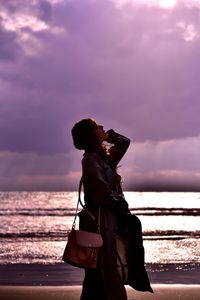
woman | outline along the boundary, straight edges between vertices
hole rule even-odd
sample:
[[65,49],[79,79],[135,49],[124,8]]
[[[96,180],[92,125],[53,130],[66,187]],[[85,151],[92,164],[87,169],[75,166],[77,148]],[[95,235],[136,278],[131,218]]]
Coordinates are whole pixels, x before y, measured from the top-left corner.
[[[99,207],[101,207],[100,214],[100,230],[103,240],[103,246],[100,250],[96,269],[86,269],[81,298],[81,300],[127,300],[126,291],[118,272],[117,267],[116,235],[118,232],[120,219],[129,212],[127,203],[123,195],[120,183],[121,179],[116,170],[119,162],[125,153],[130,143],[129,139],[117,133],[113,130],[105,131],[102,125],[98,125],[94,119],[84,119],[74,125],[72,130],[72,134],[75,147],[85,151],[82,162],[83,174],[84,198],[87,209],[96,216],[96,221],[98,218]],[[80,225],[81,229],[95,231],[96,229],[96,222],[92,221],[89,215],[80,216]],[[103,143],[105,141],[114,145],[107,150]]]

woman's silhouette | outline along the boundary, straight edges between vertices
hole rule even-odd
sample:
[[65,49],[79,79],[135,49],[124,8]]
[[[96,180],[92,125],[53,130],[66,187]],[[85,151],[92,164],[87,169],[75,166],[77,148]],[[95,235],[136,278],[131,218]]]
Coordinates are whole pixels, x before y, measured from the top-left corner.
[[[95,120],[91,119],[83,119],[75,124],[72,130],[73,141],[76,148],[84,151],[82,162],[84,197],[85,203],[88,210],[97,217],[100,205],[101,209],[100,230],[103,240],[103,246],[100,250],[96,269],[85,269],[85,275],[81,297],[81,300],[127,300],[126,291],[121,279],[117,270],[117,260],[116,235],[119,231],[121,222],[129,211],[128,206],[123,194],[121,186],[121,178],[117,172],[117,166],[130,144],[130,140],[111,129],[106,133],[102,125],[97,124]],[[89,231],[96,231],[96,223],[88,215],[84,213],[80,215],[80,228]],[[108,148],[104,144],[105,141],[113,145]]]

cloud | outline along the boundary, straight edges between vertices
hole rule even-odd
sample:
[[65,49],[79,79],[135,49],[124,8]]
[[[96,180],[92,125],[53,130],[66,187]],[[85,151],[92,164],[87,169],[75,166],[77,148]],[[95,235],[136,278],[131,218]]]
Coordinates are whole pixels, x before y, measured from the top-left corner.
[[[197,2],[179,1],[172,7],[167,9],[156,5],[149,5],[135,1],[126,1],[126,5],[118,6],[116,1],[80,1],[28,1],[20,0],[18,1],[0,1],[0,20],[1,24],[0,39],[0,134],[1,138],[0,151],[7,153],[16,161],[16,153],[25,157],[36,155],[35,165],[39,173],[35,175],[32,169],[18,176],[40,176],[49,176],[40,169],[42,159],[47,164],[46,157],[57,156],[69,163],[69,159],[62,156],[72,151],[73,147],[70,131],[74,123],[79,119],[90,116],[105,125],[105,129],[112,128],[127,135],[138,145],[148,143],[168,143],[181,141],[199,137],[200,131],[199,79],[200,75],[199,60],[200,34],[199,19],[200,7]],[[187,167],[184,172],[191,172],[187,160],[181,160],[181,164]],[[16,164],[16,169],[9,173],[17,174],[21,168],[20,164]],[[148,165],[155,156],[151,156],[143,161]],[[179,157],[184,157],[183,149],[180,149]],[[167,161],[174,173],[177,169]],[[154,172],[152,163],[148,172]],[[165,166],[158,171],[164,174]],[[71,167],[67,172],[77,172]],[[4,160],[11,166],[8,158]],[[66,176],[61,173],[54,176]],[[140,181],[144,173],[141,171]],[[160,153],[156,152],[157,160]]]
[[195,189],[199,190],[199,184],[200,172],[199,168],[200,162],[199,152],[200,142],[200,137],[190,138],[160,142],[148,142],[132,144],[122,162],[122,169],[125,180],[125,188],[130,189],[149,189],[153,190],[157,189],[190,190]]
[[0,172],[0,190],[68,190],[72,190],[77,189],[80,177],[81,177],[81,162],[80,164],[82,153],[80,152],[73,151],[66,154],[48,155],[40,155],[33,153],[22,153],[24,154],[9,152],[0,152],[0,163],[1,167]]
[[[200,172],[199,168],[200,162],[199,153],[200,141],[200,137],[195,138],[190,138],[160,142],[152,142],[148,141],[140,143],[132,143],[126,154],[120,163],[119,171],[123,178],[124,190],[160,190],[164,189],[171,190],[199,190],[199,184]],[[47,155],[40,155],[33,153],[23,153],[23,154],[7,152],[0,152],[0,163],[1,167],[0,174],[0,190],[24,190],[22,189],[30,190],[76,190],[81,176],[81,164],[82,152],[73,150],[65,154]]]

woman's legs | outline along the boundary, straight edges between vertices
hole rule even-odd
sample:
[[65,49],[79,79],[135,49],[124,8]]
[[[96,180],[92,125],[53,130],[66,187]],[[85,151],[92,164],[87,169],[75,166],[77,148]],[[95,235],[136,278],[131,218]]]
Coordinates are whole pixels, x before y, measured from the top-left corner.
[[107,296],[106,300],[127,300],[127,297],[126,290],[122,282],[119,274],[117,268],[113,274],[113,283],[109,288],[107,291]]
[[84,277],[82,292],[80,300],[106,300],[105,290],[102,277],[100,272],[99,269],[86,269],[85,272],[85,279]]
[[112,276],[109,281],[104,284],[103,277],[102,279],[101,272],[97,269],[86,269],[85,272],[85,279],[84,277],[82,292],[80,300],[127,300],[127,297],[126,290],[122,282],[119,274],[117,269],[113,270],[113,272]]

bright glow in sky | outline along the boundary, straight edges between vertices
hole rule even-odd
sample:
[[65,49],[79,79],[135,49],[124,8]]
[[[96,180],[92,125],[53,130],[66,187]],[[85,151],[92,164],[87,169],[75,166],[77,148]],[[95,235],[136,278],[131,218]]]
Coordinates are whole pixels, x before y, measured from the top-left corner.
[[185,4],[189,7],[195,6],[199,6],[200,4],[200,0],[110,0],[114,2],[115,2],[118,8],[122,7],[127,4],[140,5],[154,6],[158,6],[162,8],[169,9],[173,8],[177,4]]
[[177,1],[178,0],[111,0],[115,2],[116,2],[118,7],[121,7],[129,3],[134,5],[135,4],[139,4],[151,6],[153,5],[157,5],[163,8],[170,8],[174,7]]
[[170,8],[174,7],[175,3],[176,5],[176,0],[160,0],[159,3],[160,6],[164,8]]

